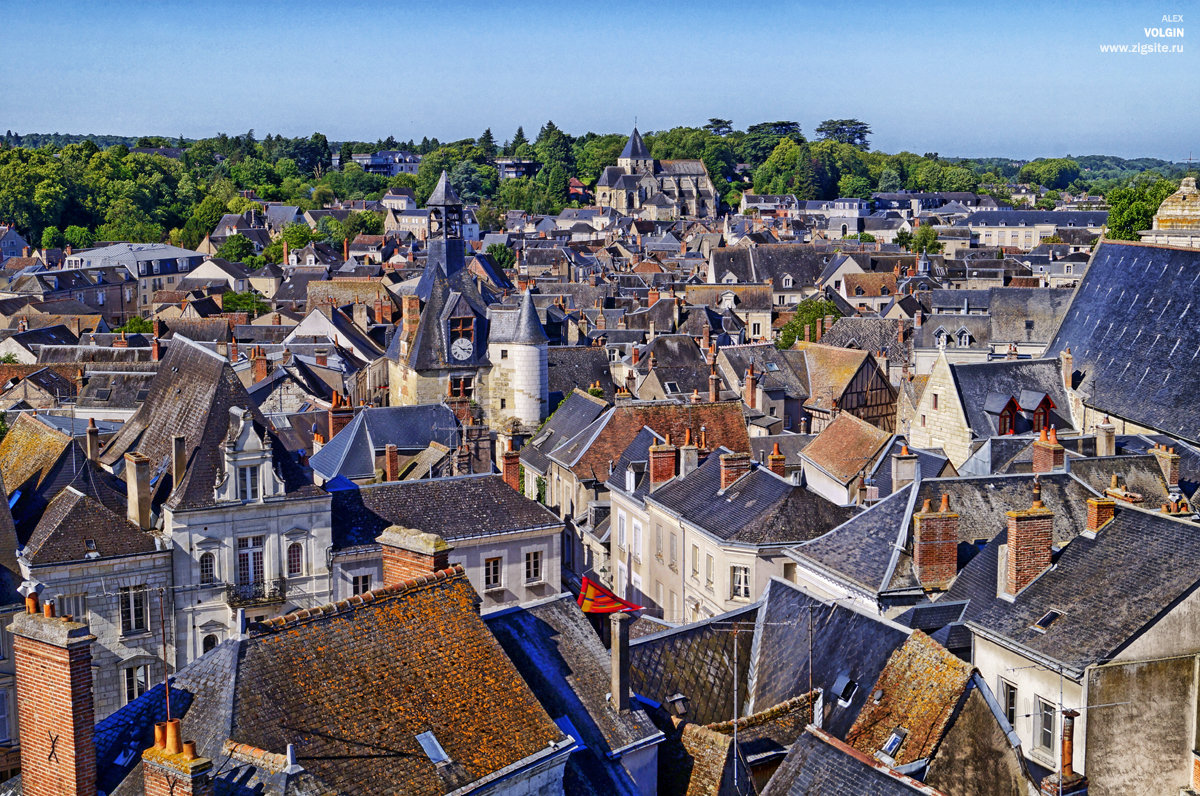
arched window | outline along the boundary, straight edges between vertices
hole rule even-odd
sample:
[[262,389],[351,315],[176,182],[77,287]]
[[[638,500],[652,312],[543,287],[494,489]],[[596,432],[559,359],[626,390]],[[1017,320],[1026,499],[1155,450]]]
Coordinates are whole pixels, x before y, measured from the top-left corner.
[[791,275],[785,275],[782,280],[782,286],[785,288],[790,288],[794,285],[794,281]]
[[202,644],[202,649],[203,653],[208,653],[218,645],[219,641],[215,634],[209,634],[204,637]]
[[298,542],[293,542],[288,546],[287,553],[287,575],[290,577],[295,577],[302,574],[303,558],[302,545]]
[[1043,428],[1048,427],[1049,409],[1043,405],[1034,410],[1033,417],[1033,431],[1040,432]]
[[1014,433],[1014,413],[1011,408],[1007,408],[999,414],[999,426],[998,430],[1000,435],[1006,435]]
[[215,555],[209,551],[200,555],[200,580],[201,584],[211,584],[215,582]]

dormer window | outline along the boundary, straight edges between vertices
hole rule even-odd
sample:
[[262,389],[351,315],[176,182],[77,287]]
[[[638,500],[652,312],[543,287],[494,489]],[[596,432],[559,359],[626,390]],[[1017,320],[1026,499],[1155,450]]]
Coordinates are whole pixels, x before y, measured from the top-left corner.
[[791,275],[785,275],[782,279],[782,286],[785,288],[790,288],[794,286],[794,281]]
[[1015,412],[1010,406],[1000,413],[998,421],[998,430],[1000,435],[1007,435],[1015,432]]
[[958,343],[959,347],[969,347],[970,343],[970,334],[965,330],[961,330],[958,335]]
[[259,496],[259,468],[255,466],[238,467],[238,499],[243,501],[252,500],[257,500]]
[[1049,424],[1049,407],[1044,403],[1034,410],[1033,417],[1033,431],[1040,432],[1043,428],[1047,428]]

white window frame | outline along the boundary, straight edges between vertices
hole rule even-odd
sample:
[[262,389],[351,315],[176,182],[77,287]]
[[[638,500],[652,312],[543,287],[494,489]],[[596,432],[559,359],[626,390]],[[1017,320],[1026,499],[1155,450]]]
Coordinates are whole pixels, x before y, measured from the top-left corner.
[[633,519],[632,524],[632,551],[634,559],[640,562],[642,557],[642,552],[643,530],[642,524],[638,519]]
[[618,546],[621,550],[626,548],[626,519],[624,511],[618,511]]
[[[122,667],[122,695],[125,705],[144,695],[152,686],[150,665],[147,663]],[[139,683],[138,676],[140,672],[144,679]]]
[[[149,592],[145,585],[119,587],[118,595],[121,632],[122,636],[138,635],[149,632],[150,628],[149,617]],[[140,603],[141,625],[136,621]]]
[[[544,582],[545,574],[545,561],[544,552],[540,549],[536,550],[529,550],[524,553],[524,581],[525,585],[536,585]],[[533,570],[531,575],[531,565]]]
[[730,566],[730,589],[731,599],[738,600],[749,600],[751,596],[750,575],[750,566],[736,564]]
[[[501,556],[486,557],[483,562],[483,585],[484,591],[492,591],[502,589],[504,582],[504,564],[502,555]],[[494,565],[495,570],[493,579],[489,570]]]
[[237,481],[238,499],[242,501],[249,501],[258,500],[260,495],[260,483],[259,464],[250,466],[238,466],[237,471]]
[[353,575],[351,579],[351,587],[353,595],[361,595],[371,590],[371,573],[365,573],[363,574]]
[[[1054,749],[1055,732],[1057,720],[1057,710],[1054,703],[1039,696],[1035,696],[1035,710],[1033,715],[1034,731],[1033,745],[1036,750],[1053,755]],[[1044,720],[1048,714],[1051,720],[1048,729]],[[1048,746],[1042,741],[1048,736],[1049,740]]]

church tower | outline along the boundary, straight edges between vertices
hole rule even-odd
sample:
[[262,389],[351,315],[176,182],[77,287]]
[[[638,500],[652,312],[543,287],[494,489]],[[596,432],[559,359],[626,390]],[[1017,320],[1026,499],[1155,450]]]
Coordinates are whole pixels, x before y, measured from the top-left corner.
[[654,174],[654,161],[639,132],[635,127],[618,159],[618,166],[628,174]]

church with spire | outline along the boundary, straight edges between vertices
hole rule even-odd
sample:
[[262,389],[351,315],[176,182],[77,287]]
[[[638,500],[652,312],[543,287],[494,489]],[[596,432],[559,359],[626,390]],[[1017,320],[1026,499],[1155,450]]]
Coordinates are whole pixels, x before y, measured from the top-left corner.
[[531,294],[526,290],[517,307],[508,306],[467,268],[465,244],[462,237],[463,207],[444,173],[426,204],[429,213],[428,244],[426,265],[405,303],[405,319],[388,348],[391,406],[436,403],[449,399],[454,404],[479,407],[488,426],[517,434],[535,429],[548,414],[548,341]]
[[605,168],[598,179],[595,192],[597,205],[628,215],[635,215],[651,220],[672,220],[682,218],[702,218],[715,216],[719,208],[719,198],[703,160],[655,160],[635,127],[615,166]]

